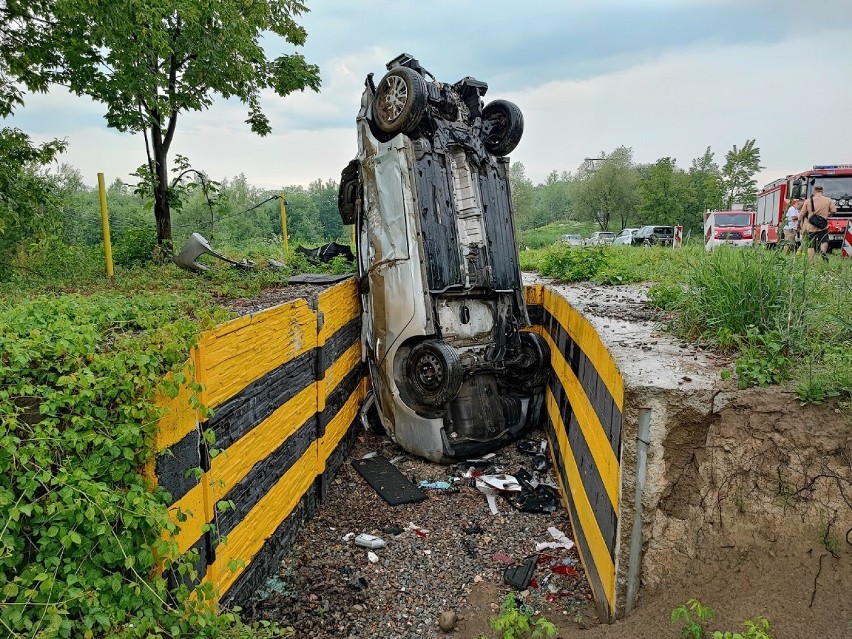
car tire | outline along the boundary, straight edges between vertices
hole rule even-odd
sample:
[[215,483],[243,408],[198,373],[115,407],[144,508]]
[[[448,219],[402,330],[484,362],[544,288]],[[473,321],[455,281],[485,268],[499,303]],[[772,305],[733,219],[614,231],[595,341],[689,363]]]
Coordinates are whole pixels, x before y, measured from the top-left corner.
[[414,132],[425,114],[427,103],[427,88],[425,79],[417,72],[407,67],[396,67],[386,73],[377,87],[372,109],[373,119],[377,127],[382,131],[389,134],[403,133],[408,134]]
[[407,356],[405,368],[405,378],[412,400],[425,406],[442,406],[455,398],[459,391],[463,377],[462,365],[457,350],[442,341],[431,339],[416,344]]
[[544,386],[548,381],[550,366],[550,349],[546,340],[536,333],[528,332],[521,332],[520,337],[523,362],[519,367],[515,375],[516,380],[522,389],[529,390]]
[[518,145],[523,134],[524,124],[522,112],[516,104],[505,100],[494,100],[484,107],[482,112],[483,130],[483,143],[488,152],[497,156],[505,156],[512,152]]

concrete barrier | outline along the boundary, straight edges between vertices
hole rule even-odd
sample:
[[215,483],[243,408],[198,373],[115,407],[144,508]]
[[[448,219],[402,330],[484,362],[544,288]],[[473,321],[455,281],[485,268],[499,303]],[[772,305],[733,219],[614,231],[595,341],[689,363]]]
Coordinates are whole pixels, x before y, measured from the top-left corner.
[[[194,547],[199,553],[196,581],[211,582],[221,602],[241,601],[277,571],[278,563],[306,518],[314,512],[334,474],[344,461],[354,435],[353,427],[368,386],[361,360],[359,298],[354,278],[321,292],[313,308],[307,300],[298,300],[230,321],[203,334],[192,353],[185,373],[188,379],[175,399],[161,398],[164,410],[157,439],[156,477],[159,484],[173,496],[169,514],[180,529],[174,539],[181,554]],[[202,385],[197,399],[213,413],[207,418],[189,404],[194,383]]]
[[550,344],[552,373],[546,396],[546,430],[552,455],[574,531],[575,540],[602,619],[612,619],[617,613],[616,582],[619,535],[620,466],[624,383],[613,359],[592,325],[563,298],[544,285],[526,286],[526,299],[534,330]]

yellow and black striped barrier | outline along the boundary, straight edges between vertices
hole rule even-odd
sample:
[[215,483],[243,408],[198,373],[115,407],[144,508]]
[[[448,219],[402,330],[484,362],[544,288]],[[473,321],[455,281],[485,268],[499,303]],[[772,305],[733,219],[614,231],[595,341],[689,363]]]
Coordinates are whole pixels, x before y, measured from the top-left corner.
[[[306,300],[298,300],[223,324],[204,334],[191,356],[186,375],[203,385],[200,402],[214,411],[206,420],[190,407],[187,387],[173,400],[162,399],[166,411],[160,422],[156,475],[160,485],[172,494],[171,515],[180,530],[174,539],[181,553],[193,548],[199,552],[198,580],[212,583],[222,601],[244,600],[277,570],[278,562],[300,528],[327,493],[329,483],[345,459],[357,430],[353,427],[369,385],[361,358],[361,308],[354,278],[320,293],[314,309]],[[601,615],[608,620],[615,616],[622,424],[625,385],[613,359],[591,324],[563,298],[544,285],[526,286],[525,294],[533,329],[550,345],[552,373],[545,399],[546,411],[545,427],[581,557]],[[234,504],[222,510],[219,504]]]
[[175,400],[161,400],[165,408],[157,440],[156,474],[159,485],[172,495],[171,516],[180,529],[174,539],[181,553],[193,548],[199,552],[198,580],[212,583],[221,600],[229,601],[249,595],[277,570],[277,563],[306,518],[315,510],[331,478],[343,462],[354,435],[353,426],[368,386],[361,360],[361,326],[359,298],[354,278],[321,292],[313,309],[306,300],[298,300],[223,324],[202,335],[187,368],[202,388],[199,401],[213,411],[208,420],[189,407],[189,389],[183,388]]
[[552,372],[545,399],[546,411],[545,426],[554,463],[572,523],[576,543],[600,612],[607,620],[615,615],[616,571],[616,552],[619,530],[620,468],[624,382],[613,359],[591,324],[563,298],[546,286],[526,286],[525,294],[533,330],[544,338],[550,345]]

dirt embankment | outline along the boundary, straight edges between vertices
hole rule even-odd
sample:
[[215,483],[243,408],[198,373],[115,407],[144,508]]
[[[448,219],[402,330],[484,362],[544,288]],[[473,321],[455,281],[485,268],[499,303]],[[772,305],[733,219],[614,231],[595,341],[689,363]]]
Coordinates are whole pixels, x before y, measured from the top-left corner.
[[[718,373],[731,362],[709,350],[686,344],[665,332],[645,303],[645,287],[600,287],[582,284],[557,287],[560,292],[593,323],[617,362],[625,380],[627,407],[621,457],[622,489],[621,522],[633,520],[637,437],[635,427],[639,407],[651,410],[647,481],[643,492],[641,588],[637,609],[615,625],[588,630],[582,637],[643,637],[675,636],[678,630],[669,621],[671,610],[693,596],[718,610],[719,620],[710,627],[740,630],[742,621],[760,613],[770,619],[773,637],[852,637],[852,409],[839,402],[802,406],[792,389],[777,387],[739,391],[722,381]],[[628,534],[621,535],[621,561],[627,561]]]

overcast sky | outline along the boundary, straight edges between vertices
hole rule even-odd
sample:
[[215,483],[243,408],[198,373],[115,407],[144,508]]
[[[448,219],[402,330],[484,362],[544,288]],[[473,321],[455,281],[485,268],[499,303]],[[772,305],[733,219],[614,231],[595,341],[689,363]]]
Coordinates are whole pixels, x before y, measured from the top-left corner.
[[[322,90],[280,98],[270,93],[262,102],[274,131],[263,139],[249,132],[244,105],[220,99],[210,110],[182,116],[172,148],[216,180],[244,173],[251,184],[269,189],[335,177],[356,152],[355,119],[366,73],[374,72],[377,84],[387,61],[404,51],[413,55],[440,80],[452,82],[470,75],[489,83],[486,99],[505,98],[518,103],[525,117],[525,134],[511,160],[523,162],[532,181],[541,182],[550,171],[573,171],[587,158],[622,145],[632,147],[637,162],[652,162],[669,155],[684,169],[710,145],[720,165],[731,146],[756,137],[765,169],[758,177],[761,184],[820,163],[852,163],[852,0],[573,0],[524,2],[457,0],[306,0],[311,11],[301,19],[309,34],[303,54],[321,68]],[[96,184],[96,172],[134,182],[128,174],[145,161],[143,139],[106,128],[103,106],[58,88],[45,95],[28,96],[25,107],[2,124],[21,128],[39,142],[63,137],[70,145],[61,160],[80,168],[87,183]],[[281,51],[281,43],[269,38],[265,45],[272,55]]]

